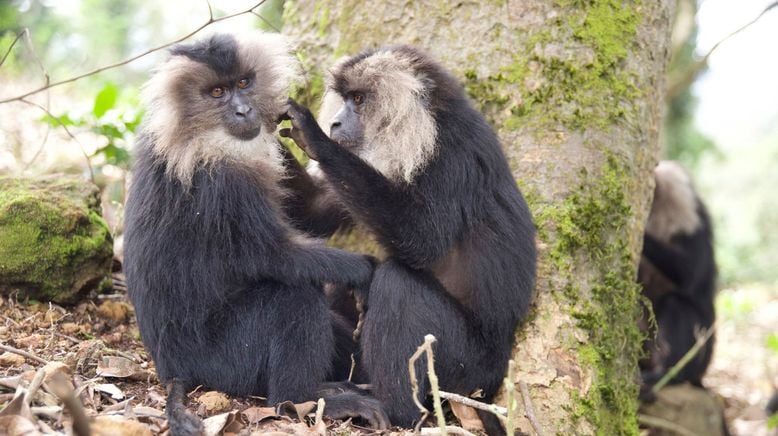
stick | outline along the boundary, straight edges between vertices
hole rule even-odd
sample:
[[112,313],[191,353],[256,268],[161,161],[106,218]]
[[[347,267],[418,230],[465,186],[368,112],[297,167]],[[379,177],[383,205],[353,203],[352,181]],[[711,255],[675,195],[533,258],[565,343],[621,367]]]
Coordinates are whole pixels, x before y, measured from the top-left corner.
[[535,415],[528,386],[525,382],[521,381],[520,380],[519,384],[523,399],[525,410],[525,416],[530,422],[533,428],[538,436],[543,436],[543,432],[542,428]]
[[642,414],[637,414],[638,423],[648,426],[659,429],[669,430],[679,434],[682,436],[700,436],[695,433],[677,424],[661,418]]
[[698,337],[696,342],[672,368],[664,374],[664,375],[652,388],[652,393],[655,394],[662,388],[686,366],[691,361],[693,357],[697,355],[705,343],[711,338],[717,327],[717,322],[713,322],[715,323],[709,328],[701,333]]
[[421,403],[418,398],[419,390],[414,367],[416,361],[426,352],[427,358],[427,373],[433,398],[433,404],[440,434],[446,435],[446,428],[445,417],[443,414],[438,379],[434,369],[434,357],[432,349],[432,345],[436,340],[433,335],[427,334],[424,339],[424,343],[418,347],[416,351],[411,357],[408,362],[409,372],[414,402],[422,413],[422,417],[416,425],[415,431],[419,432],[421,425],[429,414],[429,412]]
[[232,14],[217,18],[213,18],[212,14],[207,21],[193,31],[182,37],[147,50],[124,60],[97,68],[91,71],[43,86],[20,95],[0,100],[0,104],[14,101],[18,101],[30,96],[51,88],[76,81],[114,68],[128,64],[151,53],[162,50],[172,45],[176,44],[185,40],[196,34],[205,28],[212,24],[242,15],[250,13],[263,4],[267,0],[262,0],[253,5],[251,8]]
[[489,412],[503,418],[507,415],[507,408],[502,407],[497,405],[480,402],[471,398],[454,393],[443,391],[439,392],[441,398],[450,401],[455,402],[477,409]]
[[48,364],[49,362],[37,356],[25,351],[3,344],[0,344],[0,349],[11,353],[20,355],[28,359],[30,359],[42,364]]

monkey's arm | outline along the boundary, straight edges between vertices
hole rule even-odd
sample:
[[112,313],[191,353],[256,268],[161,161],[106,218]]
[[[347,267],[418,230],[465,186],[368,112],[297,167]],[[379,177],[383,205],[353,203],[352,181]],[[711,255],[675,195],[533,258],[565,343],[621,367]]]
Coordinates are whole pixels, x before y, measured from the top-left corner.
[[287,194],[283,202],[284,211],[297,229],[313,237],[328,237],[335,233],[340,227],[348,227],[352,222],[346,209],[338,203],[332,192],[323,185],[324,181],[317,182],[305,169],[285,146],[281,145],[284,166],[287,173],[281,183]]
[[676,285],[683,285],[684,277],[684,270],[688,268],[690,260],[685,253],[666,244],[647,234],[644,235],[643,255],[664,275]]
[[282,282],[322,284],[327,283],[344,284],[359,287],[367,287],[371,282],[374,266],[374,261],[371,257],[342,250],[323,246],[307,246],[294,244],[277,261],[274,270],[277,279]]
[[[450,248],[457,226],[455,211],[448,211],[439,209],[453,206],[441,203],[431,208],[423,195],[410,186],[402,187],[392,182],[361,158],[333,141],[323,132],[310,112],[290,99],[288,115],[292,123],[292,129],[285,129],[280,132],[282,136],[291,137],[312,159],[316,159],[332,184],[349,207],[350,211],[364,221],[387,247],[393,247],[392,254],[411,266],[417,268],[427,267],[446,253]],[[440,215],[443,219],[435,219],[434,213]]]

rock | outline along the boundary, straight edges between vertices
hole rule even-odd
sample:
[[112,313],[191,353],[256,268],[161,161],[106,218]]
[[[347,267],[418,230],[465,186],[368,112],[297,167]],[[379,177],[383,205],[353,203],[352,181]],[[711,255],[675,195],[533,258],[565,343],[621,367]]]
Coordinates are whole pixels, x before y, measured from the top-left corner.
[[94,184],[71,176],[58,175],[40,178],[22,178],[0,177],[0,293],[6,295],[18,291],[19,297],[67,304],[76,302],[84,295],[101,287],[110,285],[110,275],[112,259],[112,239],[108,226],[100,215],[99,190]]
[[724,436],[723,408],[721,402],[708,390],[687,384],[666,386],[658,392],[656,401],[650,404],[643,404],[640,409],[640,413],[648,418],[642,420],[643,425],[650,421],[656,426],[648,425],[650,429],[648,434],[652,436],[668,436],[680,434],[691,434],[711,436]]

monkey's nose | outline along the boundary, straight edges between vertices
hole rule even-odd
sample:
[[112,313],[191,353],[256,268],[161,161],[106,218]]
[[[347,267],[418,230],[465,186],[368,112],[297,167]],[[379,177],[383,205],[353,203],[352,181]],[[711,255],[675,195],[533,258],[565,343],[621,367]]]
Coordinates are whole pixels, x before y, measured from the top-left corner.
[[241,118],[248,116],[251,111],[252,111],[252,107],[248,105],[240,105],[235,107],[235,115]]
[[340,127],[341,127],[341,122],[337,121],[336,121],[331,124],[330,132],[333,132]]

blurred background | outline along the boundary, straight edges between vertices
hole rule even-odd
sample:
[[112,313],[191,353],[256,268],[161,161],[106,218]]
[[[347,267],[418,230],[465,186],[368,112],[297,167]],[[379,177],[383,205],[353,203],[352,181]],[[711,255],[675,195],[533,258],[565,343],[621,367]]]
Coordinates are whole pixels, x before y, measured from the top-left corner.
[[[723,398],[731,426],[735,434],[760,434],[768,431],[761,410],[778,383],[778,197],[778,70],[778,7],[765,11],[775,1],[679,0],[673,36],[673,56],[667,75],[666,113],[662,139],[662,158],[678,160],[691,172],[713,218],[721,286],[717,302],[719,318],[716,353],[705,383]],[[0,0],[0,100],[104,66],[116,63],[188,34],[208,21],[211,12],[216,18],[251,8],[256,1],[217,1],[207,2],[130,0],[108,2],[97,0]],[[80,173],[93,178],[103,189],[106,220],[120,234],[122,205],[135,130],[142,116],[138,96],[140,87],[153,67],[165,54],[162,50],[121,66],[26,98],[26,102],[0,103],[0,174]],[[282,0],[266,1],[257,15],[247,14],[210,26],[205,32],[259,28],[271,30],[282,27]]]

